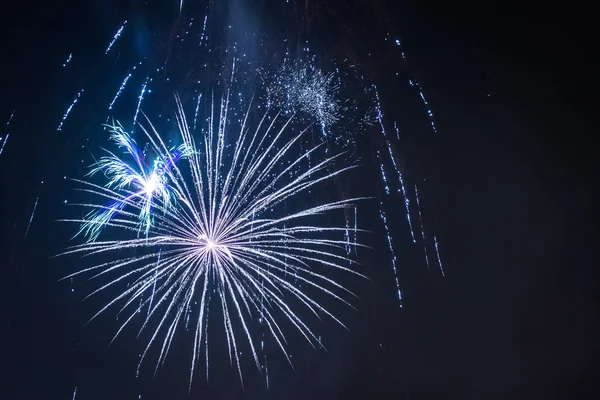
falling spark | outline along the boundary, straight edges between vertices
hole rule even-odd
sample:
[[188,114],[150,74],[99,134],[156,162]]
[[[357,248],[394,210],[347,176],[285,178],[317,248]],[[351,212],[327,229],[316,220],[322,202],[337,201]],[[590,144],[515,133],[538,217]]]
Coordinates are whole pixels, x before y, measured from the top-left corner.
[[76,386],[73,393],[72,400],[75,400],[76,398],[77,386]]
[[[124,79],[117,92],[110,104],[108,109],[111,110],[117,99],[120,95],[124,89],[129,79],[131,78],[132,74],[133,73],[128,73],[128,74]],[[134,65],[133,69],[134,71],[136,67]]]
[[428,256],[426,241],[426,237],[424,227],[421,211],[419,197],[418,187],[415,184],[415,191],[417,204],[420,223],[421,230],[421,234],[423,243],[425,258],[427,267],[429,270],[430,266]]
[[2,141],[2,138],[0,138],[0,142],[2,142],[2,146],[0,148],[0,155],[1,155],[7,142],[10,135],[11,134],[7,134]]
[[205,37],[206,26],[207,24],[207,19],[208,15],[206,15],[204,19],[203,28],[200,40],[200,44],[201,44]]
[[133,122],[134,126],[136,124],[137,120],[137,118],[140,108],[146,89],[148,81],[148,77],[142,86],[140,94],[138,97],[138,103],[134,117]]
[[76,104],[84,91],[83,89],[79,92],[78,92],[76,97],[72,103],[68,108],[63,116],[61,121],[57,129],[57,131],[61,131],[64,123],[75,104]]
[[196,128],[196,123],[199,109],[200,105],[200,102],[202,95],[201,93],[198,97],[197,103],[195,111],[194,120],[194,131]]
[[64,62],[62,66],[63,66],[65,69],[67,65],[71,62],[72,58],[72,53],[70,53],[68,57],[65,62]]
[[[249,324],[254,315],[262,315],[265,326],[289,362],[292,363],[280,325],[284,320],[291,324],[313,346],[321,346],[316,336],[287,300],[295,299],[315,315],[325,314],[344,327],[339,319],[301,289],[300,284],[323,293],[343,303],[350,304],[335,291],[351,292],[310,265],[362,275],[344,265],[351,261],[343,252],[344,241],[336,238],[345,228],[306,225],[306,218],[354,206],[358,198],[335,201],[278,215],[273,209],[283,207],[284,202],[355,167],[334,168],[342,154],[328,157],[315,165],[307,167],[306,154],[323,151],[323,143],[284,163],[306,132],[292,133],[287,127],[293,119],[282,120],[266,109],[255,131],[246,128],[248,116],[252,110],[250,106],[233,137],[233,146],[224,146],[228,135],[229,92],[222,98],[220,110],[212,111],[206,121],[208,127],[201,146],[196,149],[179,97],[177,118],[184,145],[195,150],[187,157],[188,165],[184,170],[175,164],[163,140],[154,128],[144,129],[151,146],[161,160],[171,160],[171,168],[163,172],[176,201],[154,213],[154,222],[144,238],[134,235],[144,204],[126,200],[132,193],[123,186],[104,187],[82,181],[87,190],[113,202],[128,202],[108,224],[135,236],[130,239],[88,242],[70,248],[62,254],[111,254],[120,250],[137,249],[136,255],[105,262],[77,272],[65,278],[96,270],[96,277],[112,273],[119,274],[92,294],[99,293],[127,279],[132,279],[128,287],[98,312],[97,316],[120,301],[125,303],[120,312],[130,311],[116,334],[115,338],[138,313],[138,301],[142,298],[143,307],[150,303],[149,291],[155,286],[155,301],[141,328],[146,328],[153,317],[159,321],[139,361],[140,366],[159,333],[164,334],[156,368],[164,363],[181,320],[192,305],[197,305],[190,378],[190,386],[201,352],[205,352],[208,374],[208,315],[214,303],[220,310],[231,363],[236,365],[242,383],[240,339],[246,341],[258,369],[260,364]],[[102,204],[84,204],[79,206],[102,212],[106,207]],[[92,218],[68,221],[86,224],[94,223]],[[157,210],[163,202],[163,196],[156,196]],[[297,285],[289,283],[290,277],[297,281]],[[154,262],[160,253],[160,263]]]
[[383,122],[383,113],[381,109],[381,106],[378,91],[376,85],[373,85],[377,102],[376,108],[377,114],[377,120],[380,124],[383,136],[387,139],[387,135]]
[[6,124],[8,126],[11,122],[13,118],[16,111],[16,108],[11,114]]
[[437,237],[435,235],[434,237],[434,241],[437,257],[439,266],[443,277],[445,277],[445,274],[441,260],[438,247]]
[[397,125],[396,121],[394,121],[394,128],[396,132],[397,138],[399,141],[400,139],[400,133],[398,128]]
[[36,199],[32,212],[30,218],[25,234],[26,237],[28,233],[35,213],[39,198],[39,195]]
[[127,23],[127,20],[125,20],[121,27],[119,29],[114,36],[112,40],[109,44],[105,52],[105,54],[108,54],[113,45],[120,36],[124,28]]
[[380,166],[380,170],[382,175],[382,177],[384,184],[385,191],[388,196],[390,194],[390,190],[388,184],[387,178],[385,172],[382,160],[381,159],[379,149],[377,152],[377,158],[379,162]]
[[399,282],[396,263],[397,259],[393,248],[392,239],[388,225],[387,219],[385,213],[383,209],[383,204],[384,203],[380,202],[380,216],[384,224],[386,234],[389,248],[392,255],[392,264],[397,290],[398,297],[400,304],[400,308],[404,307],[403,306],[402,294]]
[[[411,236],[413,243],[416,243],[411,217],[410,210],[410,202],[407,196],[403,179],[403,177],[396,163],[395,158],[393,154],[390,141],[386,141],[390,157],[394,166],[395,170],[399,177],[400,188],[399,191],[401,191],[403,196],[406,214],[409,225]],[[383,171],[383,165],[382,167],[382,173]]]

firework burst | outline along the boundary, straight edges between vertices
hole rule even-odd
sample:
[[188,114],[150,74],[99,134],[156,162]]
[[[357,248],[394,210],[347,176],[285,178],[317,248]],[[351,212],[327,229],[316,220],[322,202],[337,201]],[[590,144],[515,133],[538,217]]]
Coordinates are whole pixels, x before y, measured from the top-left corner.
[[[126,316],[115,337],[144,309],[148,311],[140,329],[151,328],[151,337],[140,360],[140,365],[154,342],[161,346],[156,368],[164,361],[177,331],[190,316],[194,326],[190,375],[190,385],[199,360],[205,359],[208,374],[208,315],[215,306],[222,315],[222,327],[227,339],[230,363],[235,363],[241,380],[240,347],[242,341],[247,342],[256,365],[260,369],[252,328],[252,321],[261,321],[290,363],[282,324],[291,324],[314,348],[323,345],[299,313],[302,308],[319,317],[328,316],[343,326],[342,322],[323,306],[311,293],[319,293],[347,304],[352,293],[327,275],[327,271],[336,270],[363,276],[347,266],[353,262],[345,252],[348,242],[342,239],[348,227],[314,225],[314,220],[323,221],[323,214],[352,206],[359,198],[336,201],[296,208],[314,188],[354,166],[337,167],[341,154],[313,163],[323,145],[292,155],[300,146],[305,131],[295,132],[290,127],[291,119],[268,111],[256,118],[256,129],[249,129],[255,113],[251,105],[239,121],[239,130],[230,127],[228,93],[219,106],[213,105],[202,137],[197,144],[187,123],[181,103],[177,97],[177,121],[185,149],[195,149],[186,153],[186,163],[177,163],[177,155],[170,151],[150,121],[142,128],[152,149],[164,165],[159,185],[153,186],[150,208],[145,194],[149,189],[125,190],[131,183],[146,189],[153,178],[135,172],[114,155],[96,165],[92,171],[103,170],[109,180],[106,187],[79,180],[85,190],[121,207],[113,209],[104,205],[79,204],[93,210],[84,220],[67,220],[83,224],[84,229],[99,226],[128,231],[135,237],[125,240],[94,240],[69,248],[63,254],[99,255],[135,249],[135,255],[116,259],[89,267],[67,277],[88,273],[96,277],[113,276],[89,296],[126,282],[129,286],[95,315],[114,307]],[[132,155],[139,170],[145,170],[134,141],[118,128],[113,138]],[[140,217],[153,213],[154,223],[147,224],[145,237],[138,237]]]

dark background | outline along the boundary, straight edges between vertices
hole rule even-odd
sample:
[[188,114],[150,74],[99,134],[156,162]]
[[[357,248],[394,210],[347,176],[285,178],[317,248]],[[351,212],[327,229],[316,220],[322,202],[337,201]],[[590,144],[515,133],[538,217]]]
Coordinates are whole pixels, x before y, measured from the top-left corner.
[[[327,328],[339,342],[335,351],[315,355],[295,374],[283,364],[273,366],[271,392],[259,390],[260,383],[249,384],[242,393],[234,373],[219,376],[207,390],[200,378],[190,397],[227,398],[453,398],[592,398],[596,392],[593,371],[598,368],[597,312],[594,299],[597,278],[592,207],[595,171],[594,87],[591,82],[593,53],[591,12],[578,6],[500,2],[398,2],[377,9],[402,39],[411,69],[426,92],[439,133],[426,144],[433,156],[428,164],[429,200],[442,247],[447,279],[426,279],[417,274],[409,277],[405,310],[397,312],[392,295],[386,297],[375,287],[362,295],[367,306],[348,323],[371,325],[346,331]],[[63,113],[74,92],[90,75],[74,73],[63,82],[47,72],[64,60],[73,47],[88,49],[90,57],[103,47],[132,5],[98,1],[82,4],[66,1],[4,4],[0,32],[2,96],[0,100],[3,122],[14,108],[36,110],[18,121],[0,162],[1,295],[0,356],[3,367],[0,380],[0,397],[10,399],[71,399],[73,388],[78,385],[78,399],[115,398],[187,398],[187,375],[175,356],[153,380],[151,367],[135,380],[135,363],[141,344],[126,336],[108,349],[114,326],[105,320],[84,326],[96,304],[82,303],[78,285],[54,283],[64,274],[60,263],[46,258],[65,245],[50,217],[60,202],[39,202],[37,229],[22,238],[43,170],[69,164],[56,156],[55,127],[43,125]],[[53,197],[63,199],[70,189],[59,182],[52,187]],[[98,31],[98,43],[84,42],[78,32]]]

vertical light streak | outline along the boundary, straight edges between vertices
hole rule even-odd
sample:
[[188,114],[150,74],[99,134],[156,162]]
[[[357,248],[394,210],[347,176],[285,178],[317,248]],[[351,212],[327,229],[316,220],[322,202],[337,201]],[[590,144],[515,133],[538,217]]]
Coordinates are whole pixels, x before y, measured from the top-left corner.
[[114,36],[112,40],[109,44],[105,52],[105,54],[109,54],[107,53],[109,52],[116,41],[121,35],[122,32],[124,28],[127,23],[127,20],[125,20],[121,27],[119,29]]
[[194,126],[193,128],[195,131],[196,127],[197,117],[198,115],[200,103],[202,95],[202,93],[200,93],[200,95],[198,97],[197,103],[195,111],[194,120]]
[[357,256],[357,237],[358,233],[357,222],[357,207],[354,207],[354,248],[355,256]]
[[384,184],[385,191],[388,196],[390,194],[390,190],[388,184],[387,178],[385,172],[382,160],[381,159],[379,149],[377,152],[377,158],[379,162],[380,166],[380,170],[382,175],[382,177]]
[[77,95],[72,103],[68,108],[64,114],[61,121],[58,126],[57,131],[61,131],[64,123],[66,120],[71,111],[74,106],[78,101],[84,91],[83,88],[81,91],[77,93]]
[[426,237],[424,227],[421,210],[420,205],[418,188],[415,184],[415,191],[417,204],[420,223],[421,230],[421,234],[423,243],[425,258],[427,267],[429,270],[430,266],[428,256],[426,241]]
[[204,19],[203,28],[201,35],[200,41],[200,45],[201,44],[205,37],[206,26],[207,24],[207,19],[208,15],[206,15]]
[[148,79],[147,77],[146,80],[142,86],[140,94],[138,97],[138,103],[134,117],[133,122],[134,126],[136,123],[142,101],[147,87]]
[[[124,79],[117,92],[110,104],[108,108],[110,110],[111,110],[116,101],[121,94],[125,87],[128,81],[131,77],[133,73],[128,73],[128,74]],[[133,69],[134,71],[136,67],[134,65]]]
[[394,121],[394,128],[396,132],[397,139],[400,140],[400,136],[399,129],[398,129],[396,121]]
[[26,237],[28,233],[34,216],[39,199],[39,195],[36,199],[29,221],[25,234]]
[[402,294],[399,282],[397,270],[397,259],[393,248],[392,239],[388,225],[387,220],[385,213],[383,209],[383,204],[384,203],[380,202],[380,216],[384,224],[385,230],[390,251],[392,255],[392,265],[396,284],[397,288],[398,297],[400,304],[400,308],[404,307],[403,306]]
[[443,277],[445,277],[445,273],[443,267],[439,253],[437,238],[438,237],[434,236],[434,241],[437,257],[439,266]]
[[403,195],[407,219],[409,226],[413,243],[416,243],[412,222],[410,214],[410,201],[407,196],[403,179],[402,175],[395,161],[395,158],[392,151],[391,147],[391,143],[387,140],[387,145],[389,153],[391,159],[395,169],[399,177],[400,188],[399,191],[401,191]]
[[377,112],[377,119],[381,127],[382,132],[383,136],[387,139],[387,135],[383,122],[383,113],[381,109],[381,105],[380,100],[378,93],[378,91],[376,85],[373,85],[377,102],[376,110]]
[[73,393],[72,400],[75,400],[76,398],[77,386],[76,386]]
[[4,138],[5,139],[0,138],[0,142],[2,142],[2,146],[0,148],[0,155],[1,155],[7,142],[10,135],[11,134],[7,134]]

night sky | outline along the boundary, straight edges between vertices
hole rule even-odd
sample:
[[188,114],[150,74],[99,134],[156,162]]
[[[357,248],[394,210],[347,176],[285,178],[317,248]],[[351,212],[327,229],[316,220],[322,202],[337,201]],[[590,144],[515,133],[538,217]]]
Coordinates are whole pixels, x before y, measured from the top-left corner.
[[[152,11],[142,11],[141,1],[15,2],[3,6],[0,26],[2,95],[0,99],[0,135],[12,134],[0,159],[0,362],[0,399],[71,399],[76,386],[79,399],[180,399],[193,398],[228,399],[386,399],[593,398],[599,346],[595,300],[597,274],[592,210],[596,126],[592,124],[594,89],[587,79],[591,74],[593,20],[582,11],[533,5],[394,1],[366,2],[306,1],[320,4],[358,34],[342,47],[341,29],[316,21],[321,54],[347,53],[373,43],[373,61],[363,65],[379,83],[388,109],[400,108],[396,118],[404,121],[409,132],[402,150],[410,178],[424,180],[426,224],[438,238],[446,276],[424,269],[422,247],[399,246],[404,307],[398,307],[387,247],[375,203],[365,206],[360,223],[374,232],[360,261],[370,272],[371,282],[347,281],[361,294],[356,310],[336,309],[350,331],[325,322],[321,328],[330,351],[314,350],[300,340],[291,341],[297,364],[294,372],[273,347],[269,391],[250,361],[245,371],[245,390],[241,389],[236,370],[216,356],[208,387],[200,370],[188,396],[188,339],[177,342],[171,355],[153,378],[153,366],[144,367],[136,379],[137,358],[149,338],[133,329],[108,346],[118,325],[111,314],[85,324],[107,300],[100,298],[81,301],[95,286],[82,279],[73,283],[56,281],[78,267],[76,258],[49,258],[67,247],[75,228],[56,221],[65,214],[63,200],[74,196],[73,186],[62,180],[63,175],[81,177],[86,171],[80,159],[90,153],[79,149],[83,136],[97,135],[98,130],[74,116],[69,128],[57,133],[56,126],[79,88],[112,79],[104,94],[111,98],[123,75],[119,58],[101,58],[107,43],[125,18],[134,31],[133,50],[118,57],[164,57],[165,50],[152,43],[152,29],[168,38],[170,24],[178,17],[178,1],[154,1]],[[419,98],[410,98],[385,80],[397,60],[378,47],[386,30],[402,40],[410,74],[419,80],[433,112],[437,133],[432,133]],[[251,1],[261,15],[249,21],[276,37],[273,27],[284,0]],[[409,241],[401,210],[388,215],[399,242]],[[355,177],[366,190],[376,186],[368,166]],[[73,69],[66,72],[59,67],[73,51]],[[31,211],[39,195],[34,221],[25,237]],[[93,113],[93,106],[82,99],[79,112]],[[9,130],[3,125],[16,108]],[[367,162],[373,152],[362,143]],[[101,140],[94,140],[96,154]]]

